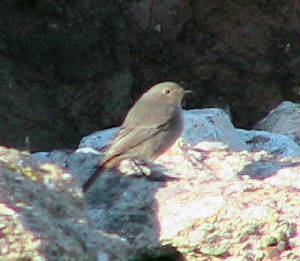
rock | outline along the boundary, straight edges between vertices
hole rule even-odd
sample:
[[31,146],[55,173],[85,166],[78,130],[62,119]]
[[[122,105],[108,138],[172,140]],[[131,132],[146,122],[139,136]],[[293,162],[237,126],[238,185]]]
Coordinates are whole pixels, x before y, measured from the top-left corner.
[[218,258],[231,260],[235,257],[245,261],[249,258],[269,261],[271,257],[269,238],[273,237],[272,246],[277,254],[277,260],[288,260],[293,261],[299,259],[300,241],[297,235],[300,231],[299,221],[299,211],[300,201],[298,196],[300,188],[299,176],[300,166],[300,158],[279,156],[264,151],[252,152],[232,150],[218,142],[206,141],[193,146],[190,150],[200,150],[202,155],[201,159],[191,161],[187,154],[174,145],[166,154],[162,156],[155,162],[164,166],[166,174],[172,173],[177,179],[169,181],[152,181],[146,178],[124,176],[117,171],[108,171],[101,176],[88,193],[88,213],[95,228],[125,237],[136,250],[136,257],[144,254],[163,253],[166,246],[181,254],[183,260],[214,260]]
[[[184,128],[183,132],[181,136],[184,140],[192,144],[196,144],[200,141],[204,140],[217,141],[221,141],[228,145],[229,147],[239,149],[246,149],[246,145],[243,139],[242,135],[239,134],[232,124],[229,118],[226,113],[222,110],[218,109],[196,109],[192,110],[183,110],[184,120]],[[116,128],[112,128],[105,130],[99,131],[85,137],[83,137],[79,145],[79,148],[88,147],[94,147],[92,148],[102,149],[109,144],[109,142],[117,132],[120,129]]]
[[80,148],[91,147],[96,148],[101,150],[102,149],[106,146],[107,146],[109,142],[113,139],[114,135],[116,135],[119,129],[120,128],[111,128],[109,129],[103,130],[95,132],[87,136],[82,138],[78,147]]
[[239,129],[238,133],[243,136],[243,137],[246,142],[249,151],[256,151],[265,150],[269,152],[277,155],[294,156],[300,156],[300,149],[299,145],[290,138],[284,135],[279,134],[270,132],[262,131],[256,131],[254,130],[250,131]]
[[[288,137],[283,135],[269,132],[250,130],[250,131],[234,128],[227,114],[223,110],[217,109],[196,109],[192,110],[184,110],[184,129],[181,138],[193,146],[197,144],[201,141],[219,141],[227,145],[231,149],[256,151],[263,150],[280,155],[291,156],[296,156],[300,155],[300,147]],[[79,144],[79,148],[91,147],[101,150],[106,146],[107,146],[117,132],[119,128],[114,128],[96,132],[83,138]]]
[[261,130],[278,133],[288,136],[300,145],[300,105],[298,104],[287,101],[285,101],[275,108],[263,119],[257,123],[254,127],[254,129]]
[[[8,149],[0,146],[0,224],[1,228],[0,253],[1,260],[23,260],[27,259],[34,260],[105,260],[97,258],[105,256],[110,260],[120,261],[128,258],[132,253],[126,239],[105,233],[96,231],[92,228],[85,210],[86,205],[82,192],[76,181],[68,171],[59,167],[54,163],[39,163],[32,159],[28,152],[21,152],[14,149]],[[118,251],[110,249],[113,245]]]
[[159,1],[155,3],[152,1],[143,0],[141,1],[132,3],[126,2],[121,2],[122,9],[128,21],[132,23],[137,27],[144,30],[153,30],[161,33],[163,37],[167,37],[174,41],[182,31],[184,25],[186,24],[187,20],[191,18],[192,12],[191,6],[186,2],[177,0],[173,1]]
[[[175,256],[179,260],[212,260],[219,258],[226,260],[256,260],[269,261],[276,256],[276,260],[284,260],[293,261],[299,259],[300,241],[298,237],[300,230],[298,222],[300,201],[298,196],[300,189],[299,173],[300,169],[299,146],[288,137],[281,134],[261,131],[250,131],[235,129],[227,116],[222,110],[214,109],[184,111],[185,128],[180,139],[165,153],[152,163],[150,175],[139,176],[125,173],[123,164],[117,169],[105,171],[98,179],[86,195],[87,202],[86,210],[93,228],[98,231],[96,242],[100,242],[101,248],[90,248],[91,254],[101,260],[145,260],[149,257],[159,257],[170,258]],[[82,184],[92,173],[102,157],[101,153],[119,129],[115,128],[98,132],[83,138],[75,153],[70,150],[34,153],[30,158],[42,166],[52,161],[73,175]],[[58,185],[54,182],[53,186],[64,187],[64,193],[68,192],[69,184]],[[152,179],[158,172],[161,179]],[[117,253],[108,249],[120,249]],[[78,185],[74,183],[75,187],[78,191]],[[55,191],[56,195],[63,192]],[[63,197],[60,203],[64,204]]]
[[57,150],[52,152],[46,152],[48,153],[42,152],[32,154],[32,158],[40,163],[45,163],[50,162],[55,163],[61,168],[65,168],[69,169],[72,174],[73,174],[83,183],[90,174],[94,171],[95,167],[101,158],[99,152],[90,148],[84,149],[79,149],[78,152],[61,151]]
[[[299,173],[300,167],[299,146],[288,137],[280,134],[258,131],[250,131],[235,129],[226,114],[220,110],[209,109],[184,111],[185,129],[180,140],[154,162],[153,173],[149,176],[127,175],[121,168],[106,171],[98,179],[87,194],[87,212],[93,227],[103,234],[116,237],[116,242],[111,239],[106,240],[102,237],[104,249],[97,251],[98,259],[109,260],[114,258],[111,252],[107,252],[108,248],[121,248],[118,258],[126,259],[130,256],[133,260],[147,260],[146,256],[170,258],[175,256],[180,260],[213,260],[220,258],[227,260],[255,260],[270,261],[275,255],[277,260],[293,261],[299,259],[300,241],[297,235],[300,233],[299,212],[300,201],[298,196],[300,189]],[[42,163],[52,161],[69,170],[82,184],[94,170],[95,165],[101,160],[101,151],[109,142],[119,128],[115,128],[98,132],[83,138],[76,152],[66,151],[55,151],[48,153],[36,153],[31,157]],[[150,178],[156,172],[166,179],[154,180]],[[184,138],[190,143],[181,142]]]
[[236,149],[246,149],[246,144],[242,137],[237,131],[232,124],[229,117],[223,110],[217,109],[196,109],[192,110],[184,111],[184,131],[181,137],[186,141],[192,144],[196,144],[199,142],[204,140],[209,141],[220,141],[226,144],[231,148]]

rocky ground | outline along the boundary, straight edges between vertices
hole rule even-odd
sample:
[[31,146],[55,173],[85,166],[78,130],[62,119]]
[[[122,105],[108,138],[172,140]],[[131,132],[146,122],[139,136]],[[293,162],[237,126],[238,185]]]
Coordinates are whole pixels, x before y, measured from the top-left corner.
[[260,128],[276,126],[274,119],[278,122],[285,120],[286,128],[281,124],[282,131],[290,133],[290,137],[277,133],[266,131],[248,131],[235,129],[225,113],[216,109],[184,111],[185,129],[182,136],[174,146],[156,160],[151,167],[144,166],[134,170],[130,164],[121,164],[119,169],[105,172],[92,187],[87,195],[83,195],[80,186],[88,177],[101,157],[98,150],[108,144],[110,137],[118,130],[114,129],[99,132],[84,138],[76,151],[60,150],[31,154],[27,151],[21,151],[11,148],[0,147],[0,232],[0,257],[4,260],[96,260],[100,261],[147,260],[256,261],[285,260],[294,261],[299,260],[300,241],[299,236],[300,180],[300,147],[295,141],[300,140],[291,133],[299,133],[299,126],[292,119],[299,121],[299,105],[284,102],[260,123]]

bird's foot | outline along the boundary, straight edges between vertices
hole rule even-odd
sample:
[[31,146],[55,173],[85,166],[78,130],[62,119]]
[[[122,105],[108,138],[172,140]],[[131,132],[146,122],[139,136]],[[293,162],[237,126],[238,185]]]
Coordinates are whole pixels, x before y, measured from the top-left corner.
[[127,176],[144,177],[145,177],[150,180],[155,181],[160,181],[177,180],[177,178],[175,177],[171,177],[164,174],[166,170],[162,165],[155,164],[151,162],[135,158],[130,158],[132,159],[127,159],[122,161],[120,164],[119,168],[122,173]]

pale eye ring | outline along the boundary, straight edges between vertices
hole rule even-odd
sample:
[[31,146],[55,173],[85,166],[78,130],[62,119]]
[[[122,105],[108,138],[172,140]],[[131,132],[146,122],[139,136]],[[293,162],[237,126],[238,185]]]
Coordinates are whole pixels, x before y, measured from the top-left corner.
[[165,88],[164,91],[165,94],[169,95],[171,92],[172,91],[168,88]]

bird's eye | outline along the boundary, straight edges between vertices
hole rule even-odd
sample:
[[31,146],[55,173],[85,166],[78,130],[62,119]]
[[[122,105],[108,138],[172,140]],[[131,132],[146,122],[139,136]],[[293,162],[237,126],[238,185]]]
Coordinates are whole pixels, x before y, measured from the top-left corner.
[[169,88],[165,88],[164,91],[164,93],[168,95],[169,93],[170,95],[171,91]]

